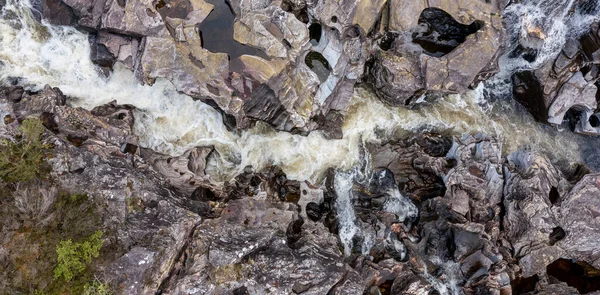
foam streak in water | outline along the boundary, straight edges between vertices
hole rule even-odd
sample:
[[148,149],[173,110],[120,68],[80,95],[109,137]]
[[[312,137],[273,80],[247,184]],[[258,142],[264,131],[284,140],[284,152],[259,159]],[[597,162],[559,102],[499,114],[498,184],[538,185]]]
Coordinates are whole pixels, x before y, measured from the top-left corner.
[[354,197],[352,192],[353,184],[356,172],[348,172],[346,173],[337,173],[335,177],[334,186],[336,194],[335,207],[338,215],[339,235],[344,247],[345,256],[350,256],[353,243],[352,239],[361,231],[356,224],[356,218],[353,205]]
[[502,106],[497,116],[498,106],[482,107],[476,92],[444,97],[432,105],[427,105],[414,110],[388,107],[376,99],[371,92],[361,89],[356,90],[343,125],[344,138],[340,140],[327,140],[317,131],[305,137],[275,130],[263,124],[238,134],[227,131],[218,112],[207,105],[178,93],[170,82],[159,78],[152,87],[139,85],[131,71],[117,64],[111,76],[107,79],[100,75],[89,59],[90,49],[86,35],[72,28],[39,24],[33,19],[25,1],[8,0],[0,21],[0,59],[3,65],[0,69],[0,82],[8,83],[11,77],[20,77],[22,85],[38,89],[47,84],[58,87],[70,97],[69,103],[89,109],[114,100],[121,104],[136,105],[135,133],[140,136],[140,145],[171,155],[178,155],[195,145],[214,146],[220,158],[213,172],[220,180],[231,177],[250,164],[258,170],[267,165],[280,165],[290,179],[317,181],[329,166],[348,170],[361,161],[360,145],[365,142],[376,142],[418,130],[444,130],[449,133],[482,132],[503,138],[509,152],[524,145],[536,147],[573,160],[577,160],[577,144],[571,139],[547,133],[527,115],[516,114],[510,107]]

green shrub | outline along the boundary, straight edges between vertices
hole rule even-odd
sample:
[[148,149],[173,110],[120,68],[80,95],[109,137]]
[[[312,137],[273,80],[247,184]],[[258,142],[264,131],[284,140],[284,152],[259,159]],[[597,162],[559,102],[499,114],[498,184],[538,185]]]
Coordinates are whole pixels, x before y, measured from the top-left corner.
[[84,288],[84,295],[111,295],[112,293],[109,288],[108,284],[101,283],[101,282],[96,279],[91,283],[86,284]]
[[71,240],[61,241],[59,246],[57,246],[56,251],[58,255],[58,264],[54,270],[54,279],[63,278],[67,281],[71,281],[76,276],[82,273],[91,262],[92,258],[97,258],[103,243],[102,236],[102,231],[97,231],[90,236],[87,240],[81,243],[75,243]]
[[28,181],[38,176],[45,164],[44,159],[44,149],[46,148],[42,142],[42,136],[46,130],[39,119],[28,118],[23,121],[20,129],[21,135],[16,142],[4,139],[0,139],[0,178],[9,183]]

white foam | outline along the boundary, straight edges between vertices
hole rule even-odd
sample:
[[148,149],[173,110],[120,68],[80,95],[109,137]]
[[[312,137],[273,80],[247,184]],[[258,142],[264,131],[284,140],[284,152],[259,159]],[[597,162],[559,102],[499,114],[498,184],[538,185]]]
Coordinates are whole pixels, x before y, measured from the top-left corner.
[[[590,1],[588,6],[596,6],[589,8],[591,13],[586,14],[574,9],[575,0],[527,0],[509,5],[503,12],[509,44],[507,52],[499,60],[501,71],[496,79],[508,79],[512,73],[521,70],[536,69],[556,57],[569,39],[576,39],[588,30],[592,22],[599,20],[600,4]],[[508,58],[510,51],[515,48],[519,40],[526,43],[524,45],[538,50],[537,57],[533,63],[520,58]],[[543,38],[525,38],[531,30],[539,32]],[[532,39],[536,42],[531,43]]]
[[[69,103],[89,109],[113,100],[121,104],[132,104],[138,108],[134,127],[142,145],[167,154],[178,155],[192,147],[202,145],[214,145],[220,158],[211,162],[217,166],[211,170],[217,179],[228,179],[249,165],[259,169],[267,165],[280,165],[289,178],[317,182],[325,170],[330,167],[349,169],[361,161],[360,144],[367,142],[375,142],[416,130],[449,130],[456,133],[481,131],[504,139],[509,152],[523,145],[542,146],[555,153],[576,160],[578,146],[573,140],[545,132],[527,115],[516,114],[510,107],[503,104],[485,104],[481,86],[477,91],[461,95],[446,96],[436,102],[413,110],[388,107],[375,98],[371,92],[363,89],[356,89],[343,126],[344,138],[340,140],[327,140],[318,131],[305,136],[275,131],[264,124],[238,134],[227,131],[218,112],[207,105],[177,92],[171,83],[159,78],[152,87],[139,85],[132,72],[117,64],[108,80],[99,74],[89,58],[90,48],[85,34],[72,28],[37,24],[31,17],[25,2],[9,0],[5,8],[18,17],[12,21],[4,17],[0,22],[0,59],[4,65],[0,70],[0,81],[13,77],[21,77],[28,86],[38,89],[47,84],[60,88],[66,95],[70,96]],[[10,26],[16,22],[22,27]],[[499,114],[497,108],[503,108]]]
[[338,221],[338,230],[340,239],[344,247],[344,252],[346,256],[350,256],[353,243],[352,240],[355,236],[361,232],[356,223],[356,218],[353,203],[355,197],[352,191],[354,181],[356,177],[356,171],[345,173],[337,173],[334,182],[334,187],[336,195],[335,205]]

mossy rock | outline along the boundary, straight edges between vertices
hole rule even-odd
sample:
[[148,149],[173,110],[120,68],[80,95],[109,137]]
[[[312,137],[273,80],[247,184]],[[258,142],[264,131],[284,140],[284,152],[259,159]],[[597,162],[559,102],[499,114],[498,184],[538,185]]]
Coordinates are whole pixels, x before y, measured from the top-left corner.
[[15,141],[4,139],[0,140],[0,179],[8,183],[24,182],[33,180],[43,174],[46,174],[51,169],[45,159],[46,153],[49,148],[41,141],[46,129],[38,118],[28,118],[23,121],[20,128],[21,133],[17,137]]
[[[20,224],[4,247],[11,253],[7,260],[9,266],[0,272],[0,281],[4,281],[5,286],[0,283],[1,294],[31,294],[36,291],[40,294],[52,295],[57,294],[84,294],[85,286],[94,281],[94,271],[97,265],[103,264],[106,256],[114,257],[115,245],[106,244],[98,253],[98,258],[90,257],[89,261],[82,271],[74,275],[69,282],[60,277],[55,279],[54,270],[57,265],[57,248],[62,242],[70,240],[74,243],[84,243],[96,232],[103,229],[103,223],[101,214],[102,206],[93,198],[83,194],[71,194],[67,192],[60,192],[48,215],[48,220],[42,225],[30,226],[25,222],[19,220],[18,211],[12,204],[12,199],[6,202],[7,206],[0,206],[0,212],[4,217],[0,223],[1,227],[7,228],[16,224]],[[105,232],[103,237],[108,237],[113,233]]]

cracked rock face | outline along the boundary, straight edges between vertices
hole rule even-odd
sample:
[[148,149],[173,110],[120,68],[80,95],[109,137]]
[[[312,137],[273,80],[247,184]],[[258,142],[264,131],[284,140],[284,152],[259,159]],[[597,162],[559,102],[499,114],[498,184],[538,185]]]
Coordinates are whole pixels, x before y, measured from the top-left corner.
[[[366,143],[361,151],[372,167],[348,172],[331,169],[320,184],[288,179],[282,169],[274,165],[257,172],[248,166],[228,181],[215,181],[206,170],[215,149],[211,146],[196,146],[177,156],[164,155],[139,146],[133,128],[135,107],[112,102],[89,110],[70,107],[60,89],[47,85],[37,92],[15,85],[0,88],[0,138],[15,141],[24,118],[39,118],[44,127],[43,142],[48,145],[49,175],[35,187],[40,191],[63,190],[61,197],[85,194],[90,202],[71,211],[97,218],[94,223],[106,233],[103,256],[88,270],[120,294],[405,294],[409,295],[458,294],[600,294],[600,265],[600,174],[582,168],[572,172],[541,153],[521,150],[506,155],[501,140],[484,134],[446,135],[428,131],[394,140]],[[262,120],[278,129],[304,135],[320,128],[328,138],[343,138],[341,127],[356,83],[367,83],[388,105],[412,107],[444,94],[463,93],[495,73],[505,34],[501,16],[507,0],[434,0],[424,1],[390,0],[279,1],[261,0],[216,2],[200,0],[143,1],[107,0],[48,0],[35,2],[35,17],[60,25],[71,25],[89,32],[90,58],[106,76],[119,62],[133,71],[141,83],[150,84],[166,77],[181,92],[210,104],[227,116],[229,128],[245,129]],[[587,134],[599,134],[600,27],[596,22],[581,39],[568,41],[559,55],[534,70],[516,72],[511,78],[514,96],[539,120]],[[38,263],[38,257],[55,253],[55,244],[45,245],[37,239],[24,248],[40,229],[79,241],[83,236],[64,211],[52,207],[46,220],[26,221],[16,198],[0,198],[0,289],[16,295],[51,286],[53,265]],[[528,28],[508,54],[534,62],[538,52],[531,46],[545,36],[539,28]],[[215,19],[227,35],[208,36]],[[219,49],[217,40],[232,45],[239,51]],[[41,273],[51,274],[48,283],[38,278]]]
[[[123,63],[135,72],[141,83],[152,84],[156,78],[167,78],[182,92],[196,99],[215,103],[219,110],[235,118],[237,128],[245,128],[257,120],[265,121],[280,130],[306,133],[316,129],[325,129],[327,135],[339,138],[339,131],[333,132],[321,123],[323,117],[342,116],[348,109],[354,84],[365,81],[373,86],[380,97],[389,104],[410,106],[422,102],[426,95],[464,92],[470,86],[495,71],[494,66],[502,34],[499,3],[470,0],[457,1],[430,1],[428,5],[401,0],[387,1],[340,1],[336,2],[282,1],[231,1],[226,4],[199,0],[139,1],[99,0],[91,1],[46,1],[50,7],[43,10],[43,16],[51,22],[63,24],[59,19],[61,15],[72,15],[72,21],[61,21],[91,32],[96,38],[91,39],[93,59],[108,74],[115,62]],[[221,48],[211,42],[227,42],[227,47]],[[210,26],[224,26],[222,32]],[[211,14],[234,14],[212,17]],[[319,28],[309,33],[309,27]]]
[[[212,13],[230,13],[229,8],[216,7],[212,4],[201,0],[191,1],[168,1],[158,4],[153,1],[80,1],[71,0],[67,1],[53,1],[63,6],[44,9],[44,16],[53,23],[62,24],[58,19],[60,14],[72,13],[78,27],[89,31],[97,37],[92,40],[93,55],[100,51],[104,56],[92,58],[108,72],[115,61],[119,62],[134,70],[141,83],[152,84],[157,77],[171,80],[178,90],[196,99],[216,103],[218,109],[235,118],[238,128],[245,128],[254,120],[262,120],[281,130],[306,132],[319,128],[318,118],[337,112],[346,112],[354,84],[360,79],[367,56],[365,34],[373,25],[384,2],[369,4],[364,3],[354,9],[368,8],[374,11],[372,19],[361,19],[366,14],[357,14],[353,23],[366,28],[362,33],[346,33],[340,25],[323,28],[321,42],[313,45],[309,42],[308,25],[301,21],[293,14],[283,10],[279,1],[243,1],[217,4],[223,6],[229,5],[235,15],[230,24],[218,24],[233,26],[232,36],[220,36],[232,43],[236,42],[258,49],[257,55],[246,54],[229,57],[237,60],[229,62],[227,53],[204,49],[201,29],[204,20]],[[330,66],[329,72],[321,78],[307,61],[307,54],[315,52],[324,58]],[[310,13],[315,20],[331,8],[330,6],[311,9]],[[255,109],[271,109],[278,114],[254,112]],[[232,63],[241,64],[241,68],[232,68]]]
[[[17,118],[12,124],[2,126],[2,133],[12,133],[18,126],[18,122],[24,118],[41,116],[43,124],[47,129],[44,141],[53,146],[52,157],[49,162],[52,168],[51,175],[57,185],[66,190],[92,196],[98,209],[101,229],[106,233],[114,233],[105,243],[104,247],[117,250],[109,255],[112,259],[98,262],[97,270],[106,273],[105,280],[116,286],[119,294],[143,294],[154,293],[163,280],[168,277],[171,265],[178,257],[187,236],[201,219],[181,205],[185,198],[170,188],[165,178],[152,170],[138,154],[125,153],[121,149],[123,143],[136,144],[136,138],[132,132],[132,108],[113,104],[99,107],[91,111],[66,106],[64,97],[58,89],[47,86],[39,94],[24,94],[17,103],[10,102],[4,97],[0,97],[0,103],[3,107],[3,115]],[[9,284],[4,290],[11,286],[11,276],[0,279]],[[8,233],[3,226],[3,233]]]
[[[535,71],[524,71],[515,73],[512,78],[513,84],[513,91],[515,99],[525,106],[538,121],[559,126],[567,127],[578,133],[593,135],[600,135],[600,122],[597,115],[597,101],[599,96],[598,83],[600,64],[598,53],[600,49],[600,27],[598,23],[594,23],[584,35],[578,40],[568,40],[557,57],[548,61]],[[531,59],[536,59],[534,54]]]
[[374,48],[373,60],[368,68],[366,79],[383,101],[394,106],[410,106],[422,102],[426,94],[463,93],[470,85],[478,83],[482,78],[494,74],[496,59],[499,54],[503,33],[500,17],[500,9],[496,1],[487,2],[479,1],[428,1],[428,7],[424,2],[396,0],[390,2],[390,16],[387,30],[384,36]]
[[[378,293],[427,294],[451,285],[465,294],[502,294],[553,291],[556,295],[593,290],[600,259],[597,253],[600,175],[596,174],[568,178],[544,156],[521,151],[503,157],[501,143],[485,135],[449,137],[433,133],[419,134],[402,141],[368,145],[376,174],[366,179],[350,179],[350,189],[356,198],[351,201],[361,233],[351,240],[350,254],[346,253],[340,202],[345,196],[339,181],[340,174],[332,170],[322,186],[290,180],[277,166],[255,172],[249,167],[227,184],[214,182],[204,171],[212,147],[197,147],[178,157],[168,157],[137,146],[137,138],[132,132],[132,106],[110,103],[88,111],[67,106],[60,90],[48,86],[36,94],[12,87],[2,89],[0,98],[1,114],[15,119],[5,121],[0,130],[2,136],[14,136],[21,120],[27,117],[39,117],[46,128],[44,140],[54,146],[49,161],[55,186],[93,196],[100,226],[107,235],[105,245],[110,252],[94,265],[94,271],[119,294],[348,294]],[[19,252],[11,248],[24,238],[16,229],[21,220],[8,214],[4,221],[0,265],[11,265]],[[4,289],[14,287],[23,277],[0,271]],[[579,270],[583,275],[571,276]]]
[[[210,294],[235,294],[236,290],[246,289],[249,294],[289,294],[293,292],[305,294],[325,294],[346,276],[350,269],[340,261],[344,258],[335,243],[335,238],[320,224],[307,220],[302,226],[303,236],[292,245],[287,244],[285,234],[287,226],[298,214],[287,205],[275,203],[259,196],[258,198],[246,198],[229,202],[228,206],[219,218],[208,220],[199,227],[193,237],[194,242],[188,249],[188,259],[178,277],[173,277],[167,289],[163,290],[163,294],[187,294],[191,293]],[[347,288],[341,288],[342,292],[346,293]]]

